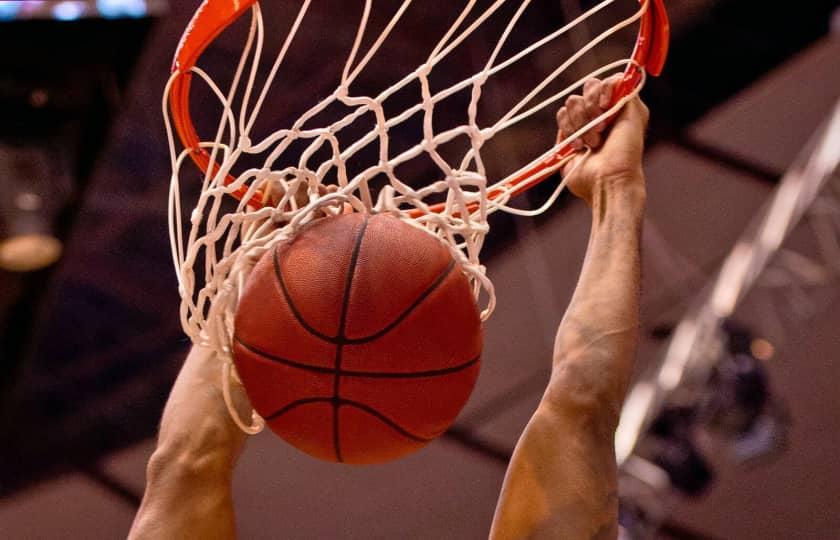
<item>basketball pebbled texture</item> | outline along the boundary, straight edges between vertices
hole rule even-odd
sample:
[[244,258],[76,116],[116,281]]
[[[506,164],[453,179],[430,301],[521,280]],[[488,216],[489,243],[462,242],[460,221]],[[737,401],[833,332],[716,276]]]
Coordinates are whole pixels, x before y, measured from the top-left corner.
[[245,285],[235,319],[234,362],[252,404],[274,432],[300,450],[323,460],[362,464],[388,461],[419,449],[449,427],[469,397],[479,372],[482,337],[480,318],[469,283],[447,249],[434,238],[392,216],[355,213],[321,219],[305,226],[291,241],[279,244],[260,259]]

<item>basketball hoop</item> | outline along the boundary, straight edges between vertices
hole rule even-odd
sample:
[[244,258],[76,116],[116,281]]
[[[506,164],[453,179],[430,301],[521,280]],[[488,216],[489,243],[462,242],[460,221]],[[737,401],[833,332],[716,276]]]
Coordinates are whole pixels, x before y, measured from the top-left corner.
[[[345,212],[388,213],[434,236],[448,248],[470,280],[477,304],[483,298],[482,321],[490,315],[495,303],[494,289],[479,259],[490,213],[500,211],[531,216],[548,208],[566,185],[563,179],[543,206],[527,211],[510,207],[507,202],[560,170],[576,155],[570,144],[589,129],[614,117],[623,105],[638,94],[647,74],[660,74],[668,49],[669,29],[663,0],[641,0],[631,15],[614,23],[539,75],[541,80],[497,119],[489,123],[479,123],[477,111],[485,86],[503,73],[615,4],[618,0],[605,0],[511,54],[506,51],[531,1],[522,1],[500,28],[481,68],[445,88],[433,91],[430,78],[444,61],[462,51],[493,15],[498,17],[505,0],[495,0],[481,12],[471,0],[461,9],[452,8],[452,22],[419,65],[404,69],[384,88],[371,95],[356,94],[354,84],[388,40],[396,34],[412,1],[402,1],[379,33],[370,36],[372,1],[365,0],[340,77],[332,93],[319,99],[289,126],[256,138],[254,126],[271,87],[310,11],[311,0],[303,0],[261,89],[256,85],[264,41],[264,23],[260,4],[254,0],[205,0],[195,13],[178,46],[163,103],[172,167],[169,207],[172,253],[179,284],[182,326],[194,342],[207,344],[226,358],[230,358],[233,317],[245,280],[258,259],[278,243],[294,236],[300,227],[321,216]],[[482,147],[498,134],[525,121],[580,89],[588,78],[606,76],[623,69],[623,76],[605,113],[499,181],[489,184]],[[217,37],[250,9],[251,23],[246,42],[227,94],[196,63]],[[605,40],[638,23],[639,29],[631,55],[602,65],[561,90],[551,87],[570,66]],[[201,139],[190,112],[190,90],[195,76],[204,82],[224,109],[213,139]],[[181,207],[180,169],[188,156],[205,176],[185,238]],[[469,97],[464,123],[444,130],[435,131],[434,111],[460,92]],[[389,130],[397,130],[415,116],[422,118],[422,137],[413,146],[399,152],[389,152]],[[434,164],[439,179],[418,187],[394,171],[420,157]],[[419,86],[420,101],[396,114],[386,114],[385,103],[412,83]],[[373,127],[351,143],[338,139],[351,124],[373,115]],[[353,173],[349,168],[369,146],[378,148],[377,159]],[[469,148],[454,159],[438,150],[453,140],[464,140]],[[316,125],[319,114],[336,105],[345,111],[339,119]],[[262,166],[234,172],[241,159],[261,158]],[[295,159],[288,156],[293,142],[307,146]],[[204,271],[197,284],[195,269],[200,264]],[[233,416],[243,429],[258,430],[258,426],[246,426]],[[236,205],[232,212],[221,209],[232,202]],[[175,133],[184,149],[176,150]]]

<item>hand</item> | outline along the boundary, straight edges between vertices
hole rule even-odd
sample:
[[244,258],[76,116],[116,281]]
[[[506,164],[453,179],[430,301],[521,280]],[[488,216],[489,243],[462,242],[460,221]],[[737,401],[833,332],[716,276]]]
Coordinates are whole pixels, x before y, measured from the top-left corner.
[[[586,160],[568,180],[568,186],[571,192],[584,200],[591,206],[593,194],[600,189],[610,189],[629,187],[644,190],[641,169],[641,163],[644,144],[644,135],[649,115],[647,108],[637,96],[627,103],[611,125],[601,122],[572,143],[574,149],[581,150],[586,146],[592,149],[592,154],[586,158],[582,155],[575,157],[563,170],[564,177],[582,159]],[[582,96],[575,95],[568,98],[565,105],[557,112],[558,132],[558,142],[564,139],[609,109],[615,87],[621,80],[622,75],[615,75],[605,80],[591,79],[585,83]]]

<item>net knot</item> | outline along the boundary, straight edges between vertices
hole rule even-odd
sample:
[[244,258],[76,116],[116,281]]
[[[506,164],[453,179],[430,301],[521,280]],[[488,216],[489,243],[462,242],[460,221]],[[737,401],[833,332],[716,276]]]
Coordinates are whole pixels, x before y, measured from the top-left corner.
[[223,294],[229,294],[233,292],[234,292],[234,284],[230,281],[224,281],[221,286],[219,292]]
[[431,73],[432,67],[428,62],[422,64],[418,66],[414,73],[419,78],[423,79],[427,79]]
[[203,215],[199,207],[197,207],[190,213],[190,223],[194,226],[199,226],[202,221]]
[[[562,181],[544,205],[532,211],[506,206],[522,178],[529,188],[538,165],[549,174],[563,166],[552,157],[559,145],[503,179],[496,170],[518,156],[519,148],[502,138],[485,145],[502,132],[520,124],[519,133],[550,135],[544,127],[532,132],[525,122],[582,87],[586,80],[632,64],[639,74],[635,94],[644,80],[643,66],[631,58],[605,64],[571,84],[563,74],[580,55],[643,16],[650,2],[643,0],[635,14],[597,35],[570,56],[554,60],[552,51],[566,48],[556,40],[612,3],[602,2],[533,42],[522,16],[528,1],[512,15],[492,16],[504,2],[495,2],[478,14],[470,1],[443,36],[431,36],[435,47],[416,64],[395,63],[390,70],[381,64],[367,68],[405,11],[400,8],[380,33],[371,35],[366,13],[356,29],[356,39],[342,71],[329,78],[332,94],[301,96],[313,102],[291,125],[251,140],[249,135],[262,107],[277,96],[268,92],[310,4],[305,1],[261,89],[255,83],[262,74],[263,23],[260,10],[254,10],[249,37],[227,95],[202,69],[191,65],[188,71],[205,82],[224,109],[213,140],[186,137],[182,151],[176,149],[174,138],[188,117],[179,73],[174,73],[167,84],[168,102],[164,104],[173,171],[170,181],[170,237],[178,275],[182,326],[193,341],[212,347],[230,361],[232,332],[239,296],[257,260],[314,220],[351,212],[367,213],[390,212],[411,225],[429,233],[445,245],[472,282],[474,298],[485,321],[495,306],[495,290],[479,257],[489,227],[488,216],[498,210],[517,215],[537,215],[551,206],[565,186]],[[184,224],[179,170],[186,158],[193,158],[205,174],[198,199],[189,217],[189,228]],[[511,81],[516,64],[539,76],[533,81]],[[257,416],[249,426],[233,416],[242,429],[258,430]],[[507,148],[512,155],[483,155]],[[230,194],[239,200],[238,204],[224,202]],[[614,115],[620,102],[601,119]],[[371,43],[365,53],[359,47]],[[242,105],[238,115],[233,104]]]

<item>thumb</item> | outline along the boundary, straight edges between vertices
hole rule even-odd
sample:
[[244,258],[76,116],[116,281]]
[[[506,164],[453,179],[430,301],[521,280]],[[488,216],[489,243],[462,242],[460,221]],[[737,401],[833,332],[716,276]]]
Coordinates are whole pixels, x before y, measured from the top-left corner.
[[643,140],[649,117],[649,111],[646,105],[637,96],[632,99],[620,110],[611,127],[601,151],[605,153],[620,149],[625,151],[637,149],[641,151],[643,144]]

